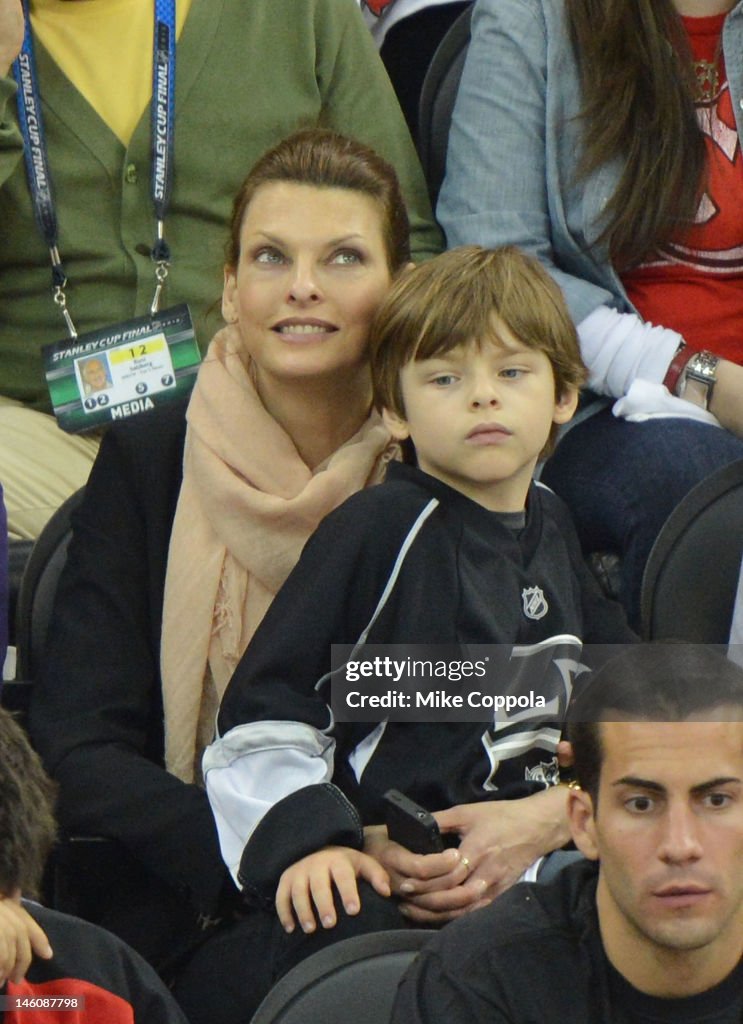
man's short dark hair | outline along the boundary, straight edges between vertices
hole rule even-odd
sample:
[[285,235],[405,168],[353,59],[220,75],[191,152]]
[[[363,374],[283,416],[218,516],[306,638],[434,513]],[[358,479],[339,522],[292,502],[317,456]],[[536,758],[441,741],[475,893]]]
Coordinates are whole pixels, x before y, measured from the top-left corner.
[[6,896],[19,888],[25,895],[38,896],[44,866],[55,837],[56,829],[53,813],[55,786],[46,774],[38,756],[32,748],[24,732],[7,711],[0,707],[0,894]]
[[578,692],[568,711],[568,736],[573,744],[575,777],[596,802],[603,755],[600,722],[614,720],[683,721],[698,713],[711,713],[719,707],[726,720],[743,720],[743,669],[723,655],[723,649],[712,645],[676,643],[647,643],[627,646],[606,661]]

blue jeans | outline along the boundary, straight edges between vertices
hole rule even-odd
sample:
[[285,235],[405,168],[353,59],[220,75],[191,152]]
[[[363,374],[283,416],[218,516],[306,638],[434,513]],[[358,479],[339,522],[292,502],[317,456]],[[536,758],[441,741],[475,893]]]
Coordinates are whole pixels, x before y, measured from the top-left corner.
[[718,467],[743,458],[743,442],[727,431],[694,421],[674,418],[632,423],[614,417],[608,407],[569,430],[544,468],[540,478],[562,497],[572,512],[584,552],[611,551],[621,555],[621,599],[632,627],[639,630],[640,594],[643,572],[650,550],[664,522],[686,493]]

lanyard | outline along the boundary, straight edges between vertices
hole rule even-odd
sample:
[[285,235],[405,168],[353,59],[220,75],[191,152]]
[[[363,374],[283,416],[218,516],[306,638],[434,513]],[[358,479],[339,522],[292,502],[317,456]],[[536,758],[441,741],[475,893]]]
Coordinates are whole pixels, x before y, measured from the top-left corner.
[[151,137],[152,195],[157,225],[157,235],[151,254],[155,264],[156,287],[150,311],[153,315],[158,311],[160,298],[170,263],[170,250],[164,239],[164,223],[170,199],[173,175],[175,81],[176,50],[175,0],[155,0],[154,40],[153,47],[153,77],[151,111]]
[[[154,315],[158,310],[161,293],[170,265],[170,250],[164,238],[164,225],[172,188],[173,166],[175,77],[176,52],[175,0],[155,0],[153,52],[153,82],[151,106],[151,190],[156,222],[156,238],[151,252],[155,267],[156,286],[150,312]],[[58,247],[57,217],[52,190],[45,133],[43,123],[28,5],[29,0],[23,0],[25,31],[22,49],[13,66],[13,73],[18,85],[18,106],[19,126],[23,138],[26,172],[37,225],[48,247],[51,261],[53,299],[60,309],[71,337],[77,337],[77,332],[67,307],[65,292],[67,281]]]

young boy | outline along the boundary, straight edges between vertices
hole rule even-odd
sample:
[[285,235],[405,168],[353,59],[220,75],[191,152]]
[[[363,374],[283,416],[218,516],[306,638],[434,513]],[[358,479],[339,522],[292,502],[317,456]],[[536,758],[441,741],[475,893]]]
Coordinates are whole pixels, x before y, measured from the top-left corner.
[[42,870],[56,833],[52,810],[54,787],[20,727],[5,709],[0,708],[0,1019],[6,1024],[138,1024],[186,1024],[186,1019],[152,968],[115,936],[91,924],[21,899],[21,893],[34,894],[40,885]]
[[[577,665],[582,642],[623,643],[635,640],[618,606],[605,599],[585,567],[568,514],[554,494],[531,481],[535,466],[574,411],[584,374],[577,338],[559,290],[536,262],[512,248],[495,251],[471,247],[453,250],[401,276],[378,313],[371,335],[371,361],[376,403],[391,433],[415,453],[416,465],[391,464],[384,484],[355,495],[323,521],[271,608],[231,681],[218,716],[219,737],[205,753],[204,772],[226,862],[249,895],[276,906],[284,930],[332,928],[338,921],[334,889],[348,915],[359,912],[358,877],[384,896],[395,893],[402,919],[435,925],[492,900],[538,858],[569,841],[564,788],[555,785],[560,724],[522,712],[511,717],[483,711],[481,721],[335,723],[328,707],[331,644],[359,644],[506,645],[522,660],[534,655]],[[460,848],[420,857],[387,840],[382,795],[392,786],[434,811],[442,831],[459,834]]]

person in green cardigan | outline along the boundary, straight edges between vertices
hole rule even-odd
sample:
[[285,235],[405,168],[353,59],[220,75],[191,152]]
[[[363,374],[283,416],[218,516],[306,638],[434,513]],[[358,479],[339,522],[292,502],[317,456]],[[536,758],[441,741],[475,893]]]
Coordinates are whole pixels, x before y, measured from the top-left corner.
[[[422,172],[395,97],[355,0],[178,0],[173,190],[164,229],[172,260],[160,308],[188,302],[202,349],[217,326],[207,318],[221,292],[222,248],[232,198],[246,171],[262,152],[297,128],[321,125],[361,139],[390,161],[398,173],[409,210],[413,259],[425,259],[440,249],[440,237],[430,212]],[[153,5],[134,0],[109,3],[31,0],[31,25],[59,233],[59,250],[68,279],[67,303],[79,334],[148,313],[155,285],[151,254],[156,224],[151,195],[150,116]],[[10,65],[20,49],[23,32],[22,0],[0,0],[0,477],[5,485],[11,537],[34,537],[63,498],[85,482],[98,439],[63,434],[50,416],[40,348],[66,336],[65,324],[52,298],[49,252],[35,222],[25,169]]]

